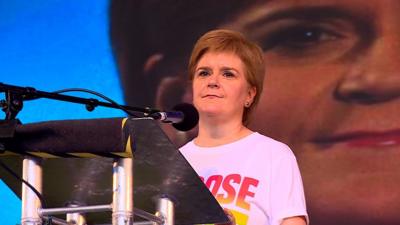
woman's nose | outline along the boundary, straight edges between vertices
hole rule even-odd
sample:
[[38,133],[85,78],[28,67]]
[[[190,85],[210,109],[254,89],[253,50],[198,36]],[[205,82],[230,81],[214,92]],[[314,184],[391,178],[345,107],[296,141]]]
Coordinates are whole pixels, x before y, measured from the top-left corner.
[[391,100],[400,96],[400,34],[397,38],[377,39],[364,54],[360,54],[360,56],[351,63],[349,63],[348,69],[343,76],[336,88],[335,95],[336,98],[342,101],[364,104],[371,104],[379,102]]
[[219,76],[217,74],[213,74],[209,76],[207,82],[207,87],[210,88],[219,88],[220,86],[219,80]]

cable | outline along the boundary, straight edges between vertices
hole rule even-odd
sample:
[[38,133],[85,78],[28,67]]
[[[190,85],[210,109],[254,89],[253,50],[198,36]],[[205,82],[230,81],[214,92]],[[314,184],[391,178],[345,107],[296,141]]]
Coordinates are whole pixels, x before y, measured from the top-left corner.
[[18,180],[22,182],[26,185],[36,194],[40,201],[42,208],[46,208],[46,204],[44,199],[40,192],[28,182],[26,181],[17,174],[10,168],[0,160],[0,166],[2,167],[14,177]]
[[69,89],[64,89],[56,91],[51,92],[53,93],[60,94],[60,93],[71,92],[84,92],[92,94],[104,99],[112,104],[122,110],[129,115],[134,117],[138,117],[138,116],[134,114],[110,98],[102,94],[88,89],[78,88],[67,88]]
[[[94,91],[86,89],[80,88],[67,88],[69,89],[64,89],[52,92],[57,94],[61,93],[70,92],[84,92],[95,95],[109,102],[116,107],[120,109],[129,115],[133,117],[139,117],[123,107],[123,106],[119,104],[110,98],[104,95]],[[8,172],[15,178],[29,187],[36,195],[39,199],[40,203],[42,207],[40,208],[46,208],[46,203],[41,193],[34,187],[28,182],[22,178],[10,168],[0,160],[0,166],[2,167]],[[44,224],[52,225],[53,221],[52,217],[48,217],[46,222],[43,221],[43,225]],[[33,100],[38,98],[33,98],[31,99],[24,99],[27,100]]]

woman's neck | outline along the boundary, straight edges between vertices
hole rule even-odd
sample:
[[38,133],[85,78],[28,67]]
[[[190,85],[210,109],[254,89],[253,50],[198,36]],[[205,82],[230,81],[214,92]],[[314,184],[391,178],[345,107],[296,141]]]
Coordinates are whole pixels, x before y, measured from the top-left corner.
[[202,147],[212,147],[216,146],[230,143],[240,139],[252,133],[253,132],[243,125],[242,121],[233,120],[231,121],[209,121],[199,120],[199,130],[197,138],[194,141],[195,144]]

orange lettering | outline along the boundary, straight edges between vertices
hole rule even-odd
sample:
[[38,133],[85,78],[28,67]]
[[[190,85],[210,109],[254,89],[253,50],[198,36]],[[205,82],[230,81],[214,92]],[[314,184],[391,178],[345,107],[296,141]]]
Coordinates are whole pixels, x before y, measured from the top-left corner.
[[230,174],[224,178],[222,185],[223,189],[226,191],[226,195],[224,194],[217,194],[216,197],[221,204],[228,204],[234,201],[236,194],[235,188],[231,185],[231,182],[238,184],[240,184],[241,178],[242,177],[238,174]]
[[259,182],[258,180],[251,178],[245,177],[242,183],[241,187],[239,191],[238,198],[236,204],[237,206],[245,209],[250,210],[250,204],[246,202],[246,197],[254,197],[255,193],[249,190],[250,186],[258,187],[257,186]]
[[[214,175],[209,177],[206,183],[206,185],[214,196],[217,194],[218,190],[221,185],[223,178],[221,175]],[[213,184],[213,187],[210,186]]]

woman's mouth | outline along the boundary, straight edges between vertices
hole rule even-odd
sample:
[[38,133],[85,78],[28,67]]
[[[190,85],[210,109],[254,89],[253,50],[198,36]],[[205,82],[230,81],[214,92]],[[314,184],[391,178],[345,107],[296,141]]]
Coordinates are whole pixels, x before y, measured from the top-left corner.
[[387,147],[396,146],[400,145],[400,129],[395,129],[397,130],[392,130],[380,132],[370,131],[361,131],[349,132],[335,135],[326,137],[320,137],[313,140],[313,142],[326,147],[337,144],[344,144],[350,147]]
[[203,98],[221,98],[223,97],[215,94],[208,94],[203,96],[201,97]]

